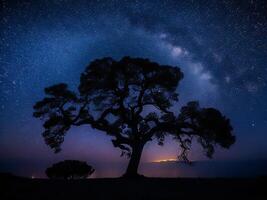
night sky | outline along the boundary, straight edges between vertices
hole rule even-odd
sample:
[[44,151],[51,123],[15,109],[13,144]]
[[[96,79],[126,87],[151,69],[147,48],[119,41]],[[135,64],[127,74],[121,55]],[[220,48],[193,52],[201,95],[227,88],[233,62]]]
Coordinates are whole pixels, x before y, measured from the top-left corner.
[[[108,57],[119,59],[124,56],[145,57],[162,64],[179,66],[186,75],[179,86],[181,105],[190,100],[199,100],[202,106],[218,107],[231,120],[237,140],[230,150],[218,150],[213,159],[222,161],[261,160],[267,159],[267,75],[267,4],[265,0],[234,0],[209,1],[194,0],[180,1],[170,0],[154,1],[84,0],[1,0],[0,21],[0,157],[1,169],[23,175],[31,175],[42,176],[44,169],[50,164],[63,159],[76,159],[85,160],[95,166],[112,165],[119,162],[123,166],[119,170],[124,171],[127,159],[120,156],[120,150],[113,147],[109,137],[87,126],[73,129],[67,135],[60,154],[55,154],[45,144],[41,134],[43,130],[40,121],[32,117],[34,103],[44,97],[43,88],[60,82],[67,82],[74,91],[79,83],[80,74],[90,62],[97,58]],[[142,158],[143,163],[164,159],[175,159],[178,153],[178,145],[169,138],[163,147],[157,146],[155,141],[146,145]],[[196,144],[190,155],[192,160],[206,160],[199,148]],[[115,175],[110,166],[108,174]]]

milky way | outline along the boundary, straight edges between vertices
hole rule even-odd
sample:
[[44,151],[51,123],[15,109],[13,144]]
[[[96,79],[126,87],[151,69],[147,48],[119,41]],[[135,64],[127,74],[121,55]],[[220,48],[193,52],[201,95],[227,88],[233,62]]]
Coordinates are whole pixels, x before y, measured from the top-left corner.
[[[231,119],[237,138],[237,143],[228,151],[218,151],[214,159],[232,159],[236,160],[253,159],[267,159],[266,133],[267,125],[267,65],[267,4],[264,0],[260,1],[233,1],[229,0],[215,1],[137,1],[103,1],[67,0],[23,1],[2,0],[1,4],[0,41],[0,113],[0,156],[2,163],[11,166],[13,162],[19,161],[23,164],[39,163],[38,168],[44,167],[48,163],[64,158],[76,158],[90,160],[96,163],[102,160],[124,162],[125,158],[119,158],[120,151],[113,148],[109,138],[87,127],[72,130],[66,138],[62,153],[56,155],[45,145],[41,136],[42,128],[40,122],[32,118],[32,105],[43,97],[43,88],[59,82],[66,82],[73,90],[77,86],[80,74],[93,59],[109,56],[118,59],[126,55],[134,57],[145,57],[163,64],[168,64],[180,67],[185,74],[185,78],[179,86],[181,105],[187,101],[198,99],[203,106],[213,106],[218,108]],[[170,141],[163,147],[157,147],[154,143],[148,144],[142,160],[147,161],[158,159],[174,158],[177,154],[177,145]],[[196,148],[190,156],[194,159],[203,159]]]

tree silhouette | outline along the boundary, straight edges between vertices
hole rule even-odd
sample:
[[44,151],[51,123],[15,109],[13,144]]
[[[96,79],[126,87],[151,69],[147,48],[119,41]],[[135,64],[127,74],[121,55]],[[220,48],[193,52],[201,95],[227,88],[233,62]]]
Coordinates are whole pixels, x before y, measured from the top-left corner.
[[183,160],[188,161],[187,154],[190,149],[192,141],[195,138],[202,146],[207,156],[211,158],[214,152],[214,147],[218,145],[224,148],[228,148],[235,142],[235,138],[232,134],[232,128],[229,120],[217,110],[212,108],[201,108],[197,102],[190,102],[181,108],[180,113],[176,115],[178,98],[177,87],[183,75],[179,68],[165,65],[160,65],[147,59],[124,57],[120,61],[116,61],[111,58],[98,59],[90,63],[90,64],[81,75],[78,90],[76,93],[69,90],[67,85],[63,83],[52,86],[45,89],[46,97],[41,101],[37,102],[34,107],[35,111],[34,116],[45,121],[43,125],[45,129],[43,136],[46,143],[56,152],[60,151],[60,147],[68,130],[73,126],[78,126],[89,124],[92,128],[100,130],[113,137],[112,142],[114,146],[122,149],[122,155],[127,155],[130,159],[125,176],[130,177],[138,176],[137,172],[143,148],[145,144],[153,139],[157,139],[159,145],[163,145],[165,136],[170,134],[180,145],[181,149],[181,153],[178,157]]
[[46,172],[46,175],[50,178],[62,178],[67,179],[82,178],[86,178],[92,174],[95,170],[85,162],[80,161],[76,160],[65,160],[52,165],[52,167],[47,168],[45,172]]

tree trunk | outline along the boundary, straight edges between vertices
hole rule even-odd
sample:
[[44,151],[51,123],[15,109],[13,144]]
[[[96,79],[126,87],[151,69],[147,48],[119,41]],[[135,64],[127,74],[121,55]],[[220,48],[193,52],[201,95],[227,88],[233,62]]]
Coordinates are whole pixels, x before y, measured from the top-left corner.
[[138,167],[140,162],[141,156],[143,150],[144,144],[142,143],[141,143],[134,145],[132,148],[132,152],[128,166],[126,172],[123,176],[124,177],[129,178],[133,178],[140,177],[142,176],[137,173],[138,171]]

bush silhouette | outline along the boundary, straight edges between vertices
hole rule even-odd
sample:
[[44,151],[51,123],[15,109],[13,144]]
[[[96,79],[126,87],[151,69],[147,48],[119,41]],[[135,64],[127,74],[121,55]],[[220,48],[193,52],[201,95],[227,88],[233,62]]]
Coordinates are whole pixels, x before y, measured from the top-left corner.
[[187,154],[191,147],[192,140],[195,139],[203,148],[206,155],[211,158],[217,145],[228,149],[235,141],[235,136],[233,136],[230,121],[217,110],[213,108],[201,108],[197,101],[191,101],[181,108],[179,114],[177,114],[178,100],[177,88],[180,81],[183,77],[183,74],[178,67],[160,65],[147,59],[125,57],[118,61],[108,58],[98,59],[92,62],[81,75],[77,94],[69,90],[67,84],[62,83],[45,88],[46,97],[34,105],[34,116],[45,121],[43,125],[44,129],[43,136],[47,145],[58,152],[66,134],[70,128],[74,126],[89,125],[93,128],[101,131],[112,137],[112,144],[122,150],[122,155],[128,156],[130,160],[124,177],[138,177],[138,168],[142,152],[145,144],[153,139],[157,139],[159,145],[163,145],[165,136],[170,135],[178,143],[181,150],[178,158],[189,162]]
[[85,162],[74,160],[65,160],[52,165],[52,166],[46,169],[46,173],[47,177],[52,178],[75,179],[76,178],[86,178],[91,175],[94,171],[94,169]]

